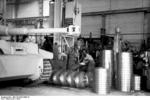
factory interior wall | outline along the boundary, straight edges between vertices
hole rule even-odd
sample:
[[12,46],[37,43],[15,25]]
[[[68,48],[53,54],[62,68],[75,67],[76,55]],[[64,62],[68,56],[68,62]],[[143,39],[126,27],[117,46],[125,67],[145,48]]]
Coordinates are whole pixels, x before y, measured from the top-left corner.
[[14,2],[9,2],[7,5],[7,18],[11,18],[9,19],[14,18],[22,18],[31,17],[35,17],[39,16],[39,5],[37,0],[32,0],[34,1],[27,2],[23,0],[18,6],[14,4],[16,3]]
[[82,17],[82,23],[81,21],[82,27],[81,25],[82,31],[81,36],[85,37],[89,37],[90,35],[90,31],[92,33],[92,37],[98,38],[99,36],[100,38],[100,34],[101,20],[102,22],[101,18],[102,20],[101,16],[85,16],[87,17]]
[[145,14],[145,28],[144,26],[145,33],[150,33],[150,13],[146,13],[148,14]]
[[143,39],[143,31],[144,25],[143,27],[144,19],[143,21],[144,17],[144,14],[140,12],[141,13],[137,13],[123,14],[118,14],[110,15],[106,17],[106,34],[114,34],[115,32],[115,27],[119,27],[121,31],[122,32],[120,33],[125,35],[122,35],[122,39],[125,40],[127,40],[134,43],[141,44],[141,40]]
[[136,8],[145,7],[149,7],[150,1],[148,0],[77,0],[81,3],[82,7],[82,10],[83,14],[85,12],[94,12],[101,11],[112,10],[123,9]]
[[[149,14],[145,14],[147,15],[145,16],[143,12],[139,12],[137,13],[128,13],[118,14],[106,15],[106,34],[113,34],[114,32],[114,28],[117,26],[121,28],[121,33],[126,34],[130,34],[128,35],[123,35],[123,39],[125,39],[135,43],[141,43],[141,40],[143,40],[143,33],[145,32],[149,32],[146,30],[150,30],[148,27],[149,27],[150,21],[145,21],[150,19],[147,17],[146,16],[149,16]],[[81,3],[82,7],[82,11],[83,13],[92,12],[106,11],[113,10],[129,9],[136,8],[149,7],[150,5],[150,1],[148,0],[77,0]],[[93,16],[83,16],[82,19],[82,36],[86,36],[85,37],[89,36],[89,33],[92,32],[93,37],[100,37],[100,29],[102,25],[102,22],[101,15]],[[131,35],[133,34],[138,34],[136,35]]]
[[[7,5],[7,16],[5,16],[9,19],[18,18],[24,18],[33,17],[37,17],[41,16],[40,13],[39,1],[37,0],[31,0],[33,1],[27,0],[24,0],[20,1],[18,6],[17,7],[14,3],[16,2],[14,1],[9,1],[9,3]],[[43,16],[49,16],[49,0],[43,0]],[[49,23],[48,20],[49,22],[48,18],[44,18],[43,23],[44,21],[43,26],[45,28],[49,27]],[[24,27],[29,27],[31,26],[32,29],[34,27],[30,25],[28,26],[27,25]]]
[[101,11],[109,10],[110,4],[109,5],[110,0],[77,0],[81,3],[82,7],[82,13],[88,12],[92,12]]
[[150,37],[150,13],[146,13],[145,15],[145,19],[144,22],[145,20],[144,27],[144,34],[145,32],[144,37],[147,42],[147,46],[150,46],[148,43],[149,43],[148,37],[149,39]]
[[31,17],[35,17],[39,16],[39,5],[38,1],[31,1],[33,2],[23,4],[19,4],[19,6],[17,12],[17,18]]
[[[27,0],[22,0],[20,4],[19,4],[17,8],[15,8],[15,5],[10,3],[11,4],[7,4],[7,18],[21,18],[34,17],[38,17],[40,16],[40,12],[39,1],[37,0],[31,0],[33,1]],[[44,8],[43,12],[43,16],[49,16],[49,0],[43,0],[43,10]],[[15,12],[16,14],[18,16],[15,16]]]

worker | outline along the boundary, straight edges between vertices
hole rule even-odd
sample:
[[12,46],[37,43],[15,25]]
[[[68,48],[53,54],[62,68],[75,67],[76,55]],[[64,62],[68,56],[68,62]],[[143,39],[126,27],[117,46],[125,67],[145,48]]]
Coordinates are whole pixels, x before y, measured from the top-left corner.
[[86,49],[84,49],[83,48],[82,53],[81,61],[79,65],[80,65],[79,68],[80,71],[89,72],[93,73],[95,65],[95,62],[92,56],[88,53]]
[[79,64],[79,71],[84,71],[88,76],[89,84],[88,82],[89,86],[89,87],[93,87],[93,80],[94,82],[93,78],[94,74],[95,62],[93,58],[88,52],[86,49],[83,49],[82,51],[82,55],[81,62]]
[[54,57],[52,61],[51,59],[52,67],[53,65],[53,70],[67,69],[66,68],[67,58],[67,54],[65,52],[61,52],[61,47],[56,41],[53,46],[53,51]]

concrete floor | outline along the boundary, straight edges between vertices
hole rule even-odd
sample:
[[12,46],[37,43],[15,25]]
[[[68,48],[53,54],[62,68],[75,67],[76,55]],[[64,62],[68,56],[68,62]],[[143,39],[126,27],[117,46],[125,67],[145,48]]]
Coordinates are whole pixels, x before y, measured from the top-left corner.
[[[10,86],[0,87],[0,95],[18,95],[35,96],[99,96],[95,93],[94,93],[89,89],[82,89],[70,88],[66,87],[54,86],[45,84],[41,84],[37,86],[24,86],[26,87],[22,86],[12,86],[14,85]],[[125,93],[113,90],[108,94],[106,95],[111,96],[150,96],[150,93],[143,92],[139,92]]]

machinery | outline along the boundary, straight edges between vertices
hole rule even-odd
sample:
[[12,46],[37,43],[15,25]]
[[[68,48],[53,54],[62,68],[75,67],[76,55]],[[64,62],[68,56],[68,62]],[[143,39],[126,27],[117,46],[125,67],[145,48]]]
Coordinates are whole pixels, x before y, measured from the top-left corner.
[[[52,71],[52,67],[50,61],[52,58],[53,60],[53,53],[45,51],[46,50],[39,49],[37,44],[33,43],[25,42],[15,42],[0,40],[0,47],[1,51],[0,60],[0,81],[10,80],[26,78],[27,79],[29,79],[33,81],[38,80],[44,81],[48,81],[51,75]],[[40,29],[36,29],[18,28],[11,28],[4,26],[0,26],[0,35],[8,36],[9,35],[38,35],[42,34],[44,35],[48,35],[56,33],[60,33],[66,35],[79,35],[80,31],[79,27],[75,26],[70,26],[66,28],[54,28]]]

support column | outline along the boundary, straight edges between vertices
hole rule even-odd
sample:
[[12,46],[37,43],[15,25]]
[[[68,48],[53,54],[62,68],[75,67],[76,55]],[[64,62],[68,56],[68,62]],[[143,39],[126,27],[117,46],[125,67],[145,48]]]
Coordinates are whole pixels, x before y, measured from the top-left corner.
[[102,25],[101,30],[101,34],[104,35],[106,34],[106,15],[102,15]]
[[[54,9],[54,28],[58,28],[62,27],[62,5],[63,1],[61,0],[55,0]],[[61,43],[61,38],[59,33],[55,33],[54,36],[54,43],[53,41],[54,45],[56,42],[60,47]]]
[[3,7],[3,13],[4,25],[6,25],[6,19],[7,7],[7,1],[5,0],[3,0],[3,5],[4,9]]

